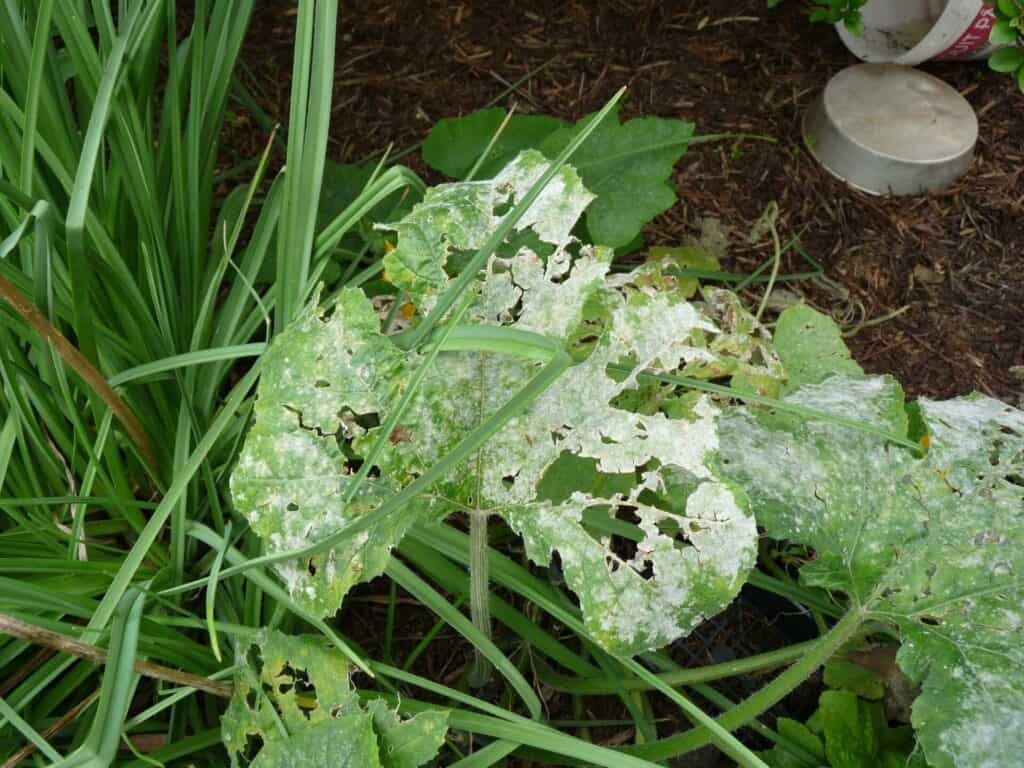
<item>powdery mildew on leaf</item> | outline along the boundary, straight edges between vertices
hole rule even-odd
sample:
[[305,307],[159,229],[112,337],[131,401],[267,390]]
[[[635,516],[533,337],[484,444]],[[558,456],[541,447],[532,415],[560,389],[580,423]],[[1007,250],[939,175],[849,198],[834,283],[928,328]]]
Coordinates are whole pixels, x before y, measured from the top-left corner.
[[[995,768],[1006,764],[1007,756],[1024,754],[1024,589],[1024,412],[979,395],[945,402],[920,401],[920,412],[929,430],[930,450],[924,459],[883,444],[875,437],[830,424],[739,410],[722,417],[721,470],[743,484],[768,535],[811,544],[819,557],[800,571],[805,582],[848,592],[866,616],[896,622],[901,632],[900,666],[923,690],[913,706],[912,722],[929,763],[938,768]],[[884,427],[894,434],[907,434],[901,391],[890,379],[833,377],[819,385],[802,387],[790,400],[819,410],[836,412]]]
[[[296,602],[319,614],[333,613],[352,584],[381,573],[391,550],[411,524],[459,510],[483,510],[504,516],[525,539],[529,555],[545,566],[557,551],[590,629],[607,649],[628,654],[666,644],[724,607],[735,596],[755,558],[756,527],[743,502],[706,468],[707,458],[717,449],[717,410],[706,396],[689,399],[679,419],[655,408],[643,413],[617,405],[639,386],[635,374],[644,369],[673,373],[697,362],[710,365],[727,356],[713,351],[718,329],[684,298],[656,290],[650,270],[609,278],[610,250],[584,248],[574,259],[567,250],[573,225],[590,198],[571,169],[564,169],[519,223],[558,248],[544,261],[526,247],[510,258],[493,258],[476,284],[477,298],[466,316],[473,323],[534,332],[558,341],[589,338],[586,359],[573,366],[519,416],[506,423],[478,453],[419,498],[366,534],[308,561],[287,563],[278,568]],[[342,503],[350,478],[381,434],[380,426],[423,360],[418,353],[400,352],[382,333],[372,303],[359,291],[347,290],[328,314],[311,307],[277,338],[266,355],[254,423],[232,482],[235,503],[273,553],[291,550],[339,530],[430,469],[537,374],[542,363],[519,357],[469,352],[439,353],[378,458],[362,493],[351,503]],[[498,225],[494,207],[515,202],[548,165],[537,153],[524,153],[492,182],[445,185],[395,227],[401,236],[388,268],[393,279],[422,300],[450,279],[444,267],[451,249],[472,250]],[[539,499],[537,487],[557,459],[566,454],[594,460],[599,472],[635,475],[632,494],[600,499],[581,492],[560,505]],[[582,520],[584,511],[634,516],[644,537],[634,554],[624,555]],[[608,373],[608,365],[627,362],[633,370],[626,375]]]
[[241,643],[236,654],[240,672],[236,674],[234,693],[222,721],[222,737],[233,767],[245,761],[253,737],[263,745],[249,764],[256,768],[305,768],[330,765],[339,768],[416,768],[434,759],[447,734],[447,713],[429,710],[404,721],[380,700],[367,702],[365,709],[350,684],[348,664],[337,650],[323,645],[321,639],[291,636],[265,629],[250,642]]
[[[635,384],[633,375],[616,380],[607,374],[607,365],[628,358],[641,368],[670,371],[708,353],[689,341],[694,332],[713,333],[715,328],[684,300],[644,291],[619,280],[613,288],[603,282],[610,254],[604,250],[580,255],[568,271],[554,258],[547,263],[525,250],[512,260],[491,262],[480,303],[473,311],[477,319],[564,338],[580,322],[587,299],[599,299],[605,311],[606,328],[587,360],[571,368],[522,415],[506,424],[467,467],[458,468],[437,489],[437,495],[451,500],[452,509],[480,509],[503,515],[525,539],[529,556],[546,566],[555,551],[560,555],[569,586],[577,593],[589,629],[608,650],[626,653],[660,646],[689,631],[706,616],[720,611],[735,595],[754,561],[756,532],[752,518],[705,468],[705,457],[716,448],[716,411],[705,397],[698,401],[692,420],[670,419],[662,413],[644,415],[613,407],[612,400]],[[382,476],[406,484],[435,463],[537,372],[537,362],[468,353],[442,354],[401,424],[410,439],[391,445],[379,462]],[[603,499],[580,495],[559,506],[537,501],[537,485],[554,462],[565,452],[597,460],[598,470],[609,473],[640,473],[633,498]],[[638,509],[647,536],[632,559],[622,559],[581,524],[583,508],[602,507],[610,514],[623,507]],[[683,474],[698,487],[694,502],[674,512],[641,503],[641,491],[663,492],[670,474]],[[660,532],[658,524],[680,533],[679,539]],[[375,436],[372,431],[356,442],[367,447]]]
[[775,327],[775,347],[788,373],[788,390],[806,384],[817,384],[832,375],[839,374],[855,379],[863,375],[863,371],[853,359],[842,338],[841,331],[831,318],[806,305],[800,304],[788,308],[781,313]]
[[[442,184],[427,190],[423,200],[402,221],[384,227],[398,232],[398,245],[384,259],[387,279],[416,298],[428,298],[442,289],[448,280],[444,269],[453,252],[477,251],[494,232],[502,218],[495,211],[517,204],[549,167],[549,162],[536,150],[522,151],[496,178],[483,181]],[[571,240],[570,231],[594,196],[584,188],[575,171],[570,166],[563,166],[516,225],[516,230],[532,229],[541,240],[562,248]]]
[[[376,423],[408,366],[416,364],[416,356],[403,355],[382,335],[372,305],[359,290],[343,291],[331,316],[325,316],[314,306],[306,309],[264,354],[259,396],[254,407],[254,422],[231,480],[234,503],[273,554],[293,550],[335,532],[375,507],[398,488],[384,478],[367,480],[351,504],[340,503],[356,470],[350,444],[366,432],[367,425]],[[413,521],[446,511],[424,496],[395,517],[333,550],[304,561],[279,563],[276,568],[295,600],[319,616],[335,612],[344,595],[354,584],[382,573],[391,551]]]

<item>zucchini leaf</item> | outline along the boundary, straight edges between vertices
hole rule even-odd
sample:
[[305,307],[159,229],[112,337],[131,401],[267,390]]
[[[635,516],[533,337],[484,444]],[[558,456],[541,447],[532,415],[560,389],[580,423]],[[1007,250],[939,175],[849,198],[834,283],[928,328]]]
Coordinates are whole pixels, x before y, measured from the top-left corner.
[[[877,438],[836,425],[750,409],[734,409],[720,417],[719,470],[745,487],[759,522],[770,536],[811,545],[818,556],[800,570],[804,583],[846,592],[865,618],[895,623],[902,638],[897,664],[922,691],[912,707],[912,723],[929,764],[938,768],[963,768],[1004,764],[1006,756],[1024,752],[1024,648],[1024,591],[1024,412],[986,397],[975,395],[944,402],[921,400],[914,407],[927,431],[929,450],[924,459],[880,442]],[[875,424],[897,435],[906,435],[908,420],[901,387],[889,377],[832,377],[819,384],[803,386],[786,401]]]
[[222,737],[234,767],[246,762],[256,768],[416,768],[434,759],[447,733],[447,713],[429,710],[404,721],[380,699],[370,700],[364,708],[349,681],[349,668],[341,654],[316,638],[291,636],[265,629],[251,641],[239,644],[237,662],[242,670],[236,675],[234,695],[222,720]]
[[[319,615],[333,613],[352,584],[381,574],[391,551],[411,524],[466,509],[499,514],[524,538],[528,557],[547,566],[556,552],[594,638],[612,653],[633,653],[666,644],[730,603],[755,561],[756,527],[742,497],[707,469],[707,458],[716,450],[718,410],[707,396],[671,397],[671,404],[640,397],[636,374],[645,369],[672,374],[698,363],[712,365],[728,354],[714,352],[717,327],[681,296],[656,290],[650,263],[629,274],[609,275],[610,250],[577,247],[569,233],[591,196],[567,167],[523,219],[531,233],[556,248],[545,260],[525,246],[508,257],[494,257],[475,285],[476,298],[466,314],[477,328],[536,333],[570,350],[577,362],[518,416],[510,420],[474,456],[373,530],[306,561],[277,565],[295,601]],[[313,306],[277,338],[266,354],[254,422],[232,481],[235,503],[273,554],[294,549],[338,531],[423,475],[534,377],[542,362],[493,351],[444,351],[436,356],[354,501],[344,504],[349,482],[380,437],[390,411],[424,361],[420,351],[401,351],[383,334],[374,305],[359,290],[348,289],[325,312]],[[389,276],[419,307],[428,306],[455,273],[460,257],[495,229],[502,210],[546,168],[535,153],[523,153],[492,182],[456,183],[432,190],[408,218],[396,224],[400,240],[388,263]],[[551,478],[565,456],[594,461],[598,473],[631,477],[628,488],[602,493],[569,478]],[[601,526],[587,525],[596,515],[637,523],[644,534],[639,544],[616,540]],[[557,500],[537,490],[542,484],[562,489]]]

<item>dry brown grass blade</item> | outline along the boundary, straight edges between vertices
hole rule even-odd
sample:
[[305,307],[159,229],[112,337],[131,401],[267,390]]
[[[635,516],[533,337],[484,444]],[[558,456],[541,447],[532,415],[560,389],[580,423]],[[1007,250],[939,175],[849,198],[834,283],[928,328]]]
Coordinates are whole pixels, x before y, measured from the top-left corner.
[[[57,735],[85,709],[97,699],[100,693],[99,688],[91,693],[84,699],[69,710],[41,733],[42,738],[49,741]],[[34,753],[37,749],[34,744],[28,743],[12,755],[2,764],[0,768],[15,768]]]
[[[107,650],[37,626],[8,615],[0,614],[0,633],[10,635],[60,652],[100,664],[106,662]],[[143,676],[193,688],[223,698],[230,698],[232,694],[232,685],[161,665],[137,659],[133,668]]]
[[12,282],[0,275],[0,294],[43,339],[51,344],[60,356],[110,408],[153,472],[158,466],[155,452],[143,427],[134,414],[99,372],[21,292]]

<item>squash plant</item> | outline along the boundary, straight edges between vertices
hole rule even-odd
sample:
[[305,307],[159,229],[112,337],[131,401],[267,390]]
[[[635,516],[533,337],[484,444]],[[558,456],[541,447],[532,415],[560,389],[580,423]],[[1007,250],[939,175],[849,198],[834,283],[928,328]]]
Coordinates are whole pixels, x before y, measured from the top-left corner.
[[[1023,730],[997,724],[1023,717],[1021,657],[1024,479],[1024,413],[982,396],[908,404],[895,380],[862,374],[830,320],[802,306],[781,315],[774,342],[729,292],[706,289],[698,303],[685,298],[668,260],[655,260],[627,272],[610,272],[611,251],[577,241],[575,224],[595,198],[566,158],[612,109],[613,104],[583,126],[556,162],[526,148],[487,179],[434,186],[400,221],[380,225],[398,236],[383,265],[395,295],[381,299],[354,287],[309,305],[266,351],[253,423],[231,482],[236,505],[265,543],[267,555],[242,567],[273,564],[294,601],[311,615],[331,616],[354,584],[386,572],[412,591],[429,594],[390,554],[409,536],[448,552],[445,518],[458,511],[468,517],[472,615],[484,639],[490,626],[488,519],[498,515],[522,539],[526,557],[543,567],[557,560],[579,608],[555,602],[504,569],[495,576],[613,657],[639,682],[667,692],[706,728],[626,748],[625,754],[656,761],[712,740],[744,765],[765,764],[727,733],[772,706],[829,658],[869,636],[899,640],[899,667],[922,690],[912,708],[918,753],[932,766],[981,766],[1020,749]],[[837,618],[785,672],[715,722],[629,656],[670,662],[656,652],[726,606],[752,572],[759,524],[770,536],[812,548],[793,593]],[[473,678],[481,685],[498,655],[482,640]],[[514,669],[498,669],[531,709],[533,692]],[[785,754],[814,766],[791,742]]]

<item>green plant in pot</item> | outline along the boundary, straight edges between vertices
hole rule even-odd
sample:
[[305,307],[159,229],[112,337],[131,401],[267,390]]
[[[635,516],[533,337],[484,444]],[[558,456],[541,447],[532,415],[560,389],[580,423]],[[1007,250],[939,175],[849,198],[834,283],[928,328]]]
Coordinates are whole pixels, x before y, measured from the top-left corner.
[[991,43],[1011,46],[996,51],[989,60],[989,66],[995,71],[1008,73],[1015,78],[1022,92],[1024,92],[1024,50],[1021,46],[1024,42],[1024,0],[999,0],[995,9],[998,20],[991,32],[990,39]]

